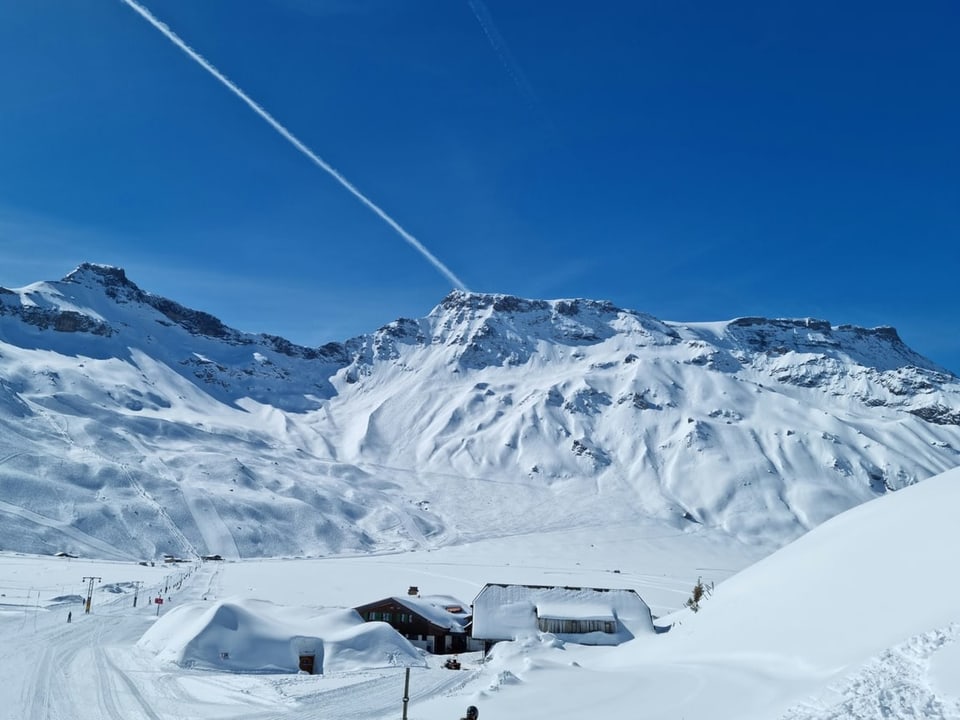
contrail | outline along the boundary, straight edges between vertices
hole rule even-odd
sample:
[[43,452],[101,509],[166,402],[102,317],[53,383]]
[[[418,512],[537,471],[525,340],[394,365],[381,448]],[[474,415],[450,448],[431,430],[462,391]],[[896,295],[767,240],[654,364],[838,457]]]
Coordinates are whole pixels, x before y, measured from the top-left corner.
[[459,289],[468,290],[463,282],[412,235],[402,227],[382,209],[362,193],[339,172],[316,154],[202,56],[188,45],[167,26],[134,0],[121,0],[139,14],[228,89],[238,97],[292,145],[315,164],[330,175],[347,190],[384,221]]
[[503,37],[499,32],[486,4],[481,0],[467,0],[469,6],[488,41],[503,66],[529,105],[531,109],[539,109],[540,104],[537,96],[518,63],[511,53]]

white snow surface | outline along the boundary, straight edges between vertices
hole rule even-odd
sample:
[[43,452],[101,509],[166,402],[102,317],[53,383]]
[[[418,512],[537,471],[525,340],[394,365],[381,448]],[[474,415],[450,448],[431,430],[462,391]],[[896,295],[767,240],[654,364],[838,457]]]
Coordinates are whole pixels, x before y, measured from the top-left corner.
[[279,606],[267,601],[239,598],[213,602],[192,602],[174,608],[145,633],[137,646],[152,653],[160,659],[182,666],[238,672],[298,672],[300,655],[314,655],[316,671],[325,673],[400,666],[421,666],[426,664],[415,648],[386,623],[377,622],[365,623],[354,610],[324,610]]
[[[650,609],[637,593],[617,587],[603,589],[565,586],[546,587],[504,584],[491,584],[484,588],[474,600],[473,637],[495,640],[513,639],[537,633],[538,618],[619,621],[616,633],[599,633],[591,640],[590,644],[615,644],[642,634],[652,634],[654,630]],[[610,579],[616,583],[618,573]]]
[[40,554],[62,551],[97,558],[156,559],[166,552],[189,559],[213,553],[228,558],[335,555],[434,548],[525,532],[639,523],[652,518],[676,533],[702,527],[773,550],[850,507],[930,477],[960,464],[960,380],[908,349],[890,328],[865,329],[813,320],[742,319],[712,323],[672,323],[594,300],[528,300],[507,296],[453,292],[425,318],[397,320],[370,334],[319,348],[298,347],[278,337],[238,332],[210,316],[141,290],[120,269],[86,264],[60,279],[0,293],[0,548]]
[[[603,717],[823,720],[837,718],[960,718],[960,614],[954,554],[960,540],[960,381],[907,348],[890,328],[863,329],[815,320],[742,319],[711,323],[672,323],[591,300],[533,301],[499,295],[452,293],[426,318],[394,322],[369,335],[317,349],[226,328],[215,318],[141,291],[116,268],[86,264],[63,279],[0,293],[0,720],[399,718],[405,669],[410,666],[409,720],[457,719],[473,703],[484,717],[564,720]],[[534,631],[496,646],[489,656],[461,655],[462,671],[447,670],[381,624],[359,624],[351,608],[419,587],[424,595],[471,599],[488,583],[637,589],[665,633],[644,633],[616,647],[587,647]],[[698,578],[715,587],[695,614],[683,607]],[[323,674],[296,674],[295,655],[313,649]],[[92,581],[92,613],[82,605]],[[159,563],[165,552],[184,562]]]
[[[329,613],[338,598],[344,608],[361,596],[380,598],[396,580],[460,594],[499,569],[512,570],[538,584],[550,577],[592,585],[601,573],[663,598],[672,589],[674,611],[656,621],[673,627],[666,633],[646,635],[616,647],[581,647],[547,635],[533,635],[497,645],[484,663],[476,653],[461,656],[464,670],[444,670],[438,657],[422,655],[425,666],[411,668],[409,719],[423,720],[459,717],[468,703],[479,706],[482,718],[513,717],[559,720],[617,716],[659,719],[708,716],[720,720],[819,720],[849,718],[960,718],[957,678],[960,673],[958,586],[953,570],[960,529],[953,516],[960,503],[959,468],[847,511],[765,558],[750,563],[750,549],[731,540],[697,547],[691,536],[639,539],[623,529],[597,533],[592,549],[581,531],[557,532],[544,539],[489,541],[435,551],[310,560],[213,562],[173,568],[0,553],[0,673],[0,718],[320,718],[395,718],[401,716],[404,668],[356,665],[315,676],[259,672],[230,672],[209,662],[204,669],[171,664],[144,648],[151,637],[189,634],[188,627],[229,607],[260,617],[250,626],[274,628],[249,634],[249,650],[271,658],[271,642],[297,628],[313,628],[315,637],[353,631],[348,611]],[[747,566],[717,583],[696,614],[682,608],[691,575],[718,572],[689,563],[701,550],[704,558]],[[159,621],[151,604],[131,607],[132,582],[140,580],[142,601],[169,583],[171,599]],[[99,576],[91,615],[82,614],[80,577]],[[252,600],[257,594],[286,599],[285,608]],[[589,562],[591,557],[621,567],[616,575]],[[675,572],[643,573],[642,568],[673,568]],[[375,652],[374,642],[359,643],[364,653]],[[73,623],[65,623],[67,608],[73,608]]]

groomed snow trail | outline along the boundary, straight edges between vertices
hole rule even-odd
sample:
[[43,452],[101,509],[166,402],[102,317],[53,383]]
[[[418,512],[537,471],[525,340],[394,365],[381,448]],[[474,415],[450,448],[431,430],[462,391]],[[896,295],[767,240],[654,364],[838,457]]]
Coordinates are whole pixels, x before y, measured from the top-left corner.
[[[0,720],[281,720],[285,718],[361,720],[399,716],[404,680],[403,667],[324,675],[235,674],[196,670],[161,663],[135,646],[138,640],[156,619],[156,606],[150,604],[151,592],[143,590],[138,608],[132,606],[132,594],[95,592],[92,613],[84,614],[83,605],[75,602],[44,607],[37,605],[5,605],[0,616],[0,664],[7,673],[0,688]],[[410,708],[431,697],[454,695],[478,677],[479,671],[452,671],[434,667],[411,669]],[[184,578],[181,588],[170,587],[169,600],[161,610],[214,593],[225,565],[214,562],[201,565]],[[122,584],[122,576],[103,580]],[[126,564],[116,563],[120,576]]]
[[[17,629],[15,623],[4,623],[0,628],[0,635],[3,639],[3,655],[16,659],[4,663],[4,667],[13,669],[2,696],[12,692],[12,685],[20,684],[19,692],[13,692],[12,697],[17,699],[0,707],[0,718],[15,720],[129,720],[136,718],[159,720],[162,716],[153,711],[151,698],[140,691],[108,656],[110,647],[132,645],[150,624],[152,618],[149,607],[131,608],[132,599],[126,595],[95,605],[93,614],[85,615],[81,604],[71,604],[45,610],[35,610],[36,622]],[[67,612],[73,612],[73,622],[66,623]]]

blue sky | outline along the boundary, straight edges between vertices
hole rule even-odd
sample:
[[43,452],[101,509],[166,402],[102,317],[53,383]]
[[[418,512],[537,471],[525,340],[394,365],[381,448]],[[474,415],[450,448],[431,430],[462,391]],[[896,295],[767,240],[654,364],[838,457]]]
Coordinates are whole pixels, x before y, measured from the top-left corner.
[[[913,348],[960,374],[960,92],[960,6],[953,0],[922,2],[715,2],[684,0],[582,3],[521,0],[144,0],[144,5],[415,237],[472,290],[545,298],[591,297],[677,321],[718,320],[747,315],[825,318],[837,324],[893,325]],[[83,260],[118,265],[144,289],[215,314],[240,330],[276,333],[310,346],[372,330],[398,317],[424,316],[452,287],[451,282],[401,237],[121,0],[38,0],[0,4],[0,286],[60,278]]]

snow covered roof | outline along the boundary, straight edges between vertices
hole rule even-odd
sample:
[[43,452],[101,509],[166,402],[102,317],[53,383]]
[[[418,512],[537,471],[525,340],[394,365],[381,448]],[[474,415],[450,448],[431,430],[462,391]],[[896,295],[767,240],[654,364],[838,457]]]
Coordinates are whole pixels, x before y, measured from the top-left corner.
[[468,605],[462,601],[451,596],[439,595],[430,596],[395,596],[361,606],[357,609],[362,611],[375,605],[386,603],[391,601],[419,615],[432,624],[455,633],[464,633],[467,624],[471,616],[467,609]]
[[305,654],[314,655],[319,672],[343,671],[397,666],[422,666],[424,662],[418,651],[403,637],[385,623],[366,623],[352,610],[321,610],[280,606],[264,601],[242,598],[234,598],[214,603],[192,602],[178,606],[159,618],[141,638],[138,646],[156,655],[158,659],[185,667],[194,667],[235,672],[298,672],[299,656]]
[[558,599],[547,599],[536,602],[536,613],[539,618],[562,619],[593,620],[609,621],[617,619],[610,605],[586,603],[568,602]]
[[633,589],[614,589],[498,584],[487,584],[474,599],[472,636],[484,640],[511,640],[526,634],[538,632],[540,619],[615,622],[615,631],[610,639],[611,643],[624,641],[636,635],[654,632],[652,617],[648,606]]

